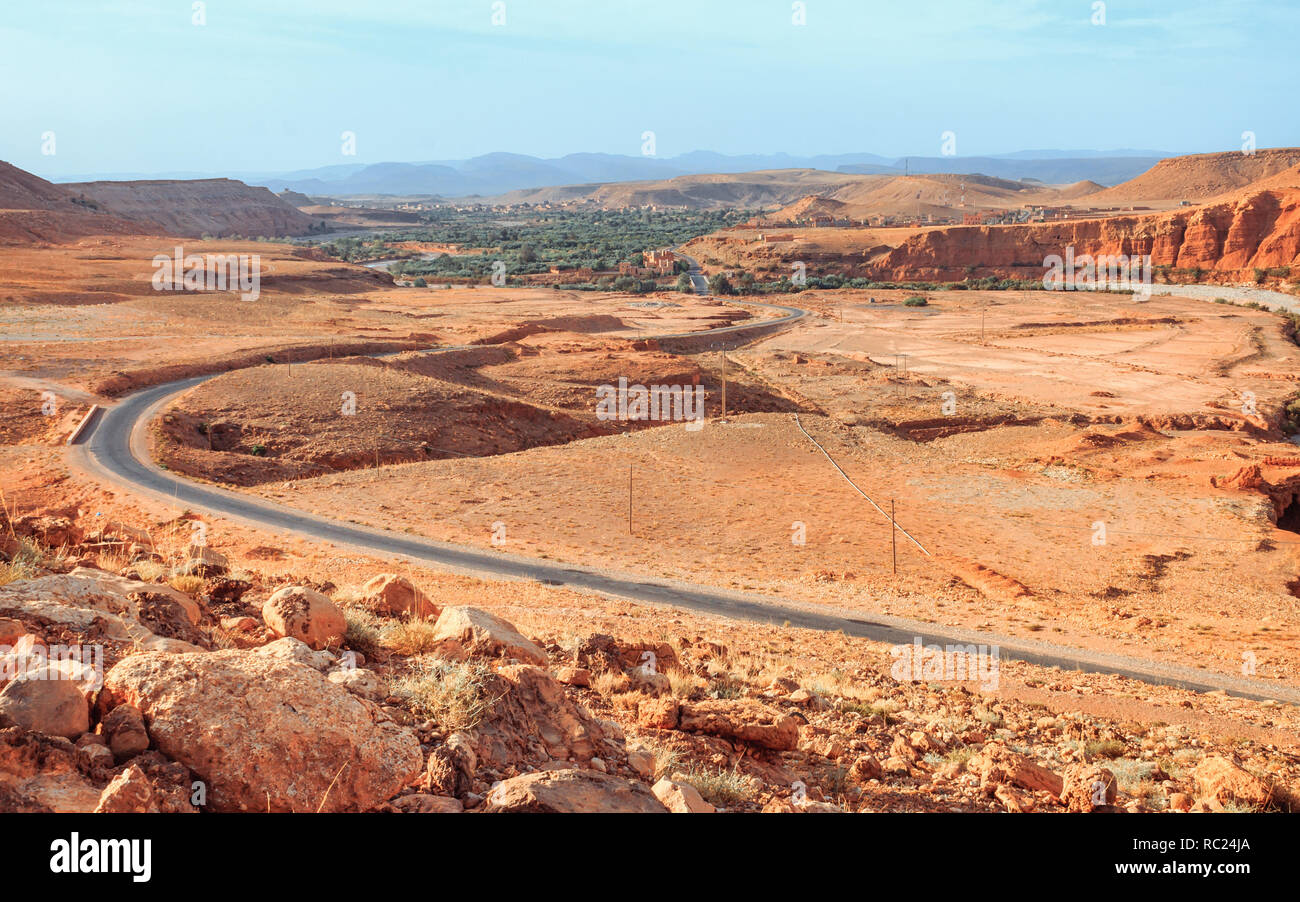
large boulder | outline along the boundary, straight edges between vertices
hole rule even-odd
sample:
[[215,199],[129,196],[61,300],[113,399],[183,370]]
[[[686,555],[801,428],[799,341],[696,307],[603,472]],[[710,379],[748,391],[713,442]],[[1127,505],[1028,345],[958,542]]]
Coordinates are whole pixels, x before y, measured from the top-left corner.
[[425,813],[442,814],[461,813],[465,810],[463,803],[457,798],[420,793],[416,793],[399,798],[393,801],[393,806],[396,811],[403,813]]
[[734,700],[709,700],[692,703],[682,703],[677,721],[677,728],[683,731],[703,733],[738,742],[755,745],[774,750],[794,750],[798,746],[800,721],[797,717],[774,710],[754,700],[738,699]]
[[1063,777],[1038,764],[1025,755],[1012,751],[1000,743],[990,742],[976,755],[967,761],[967,771],[979,777],[981,784],[991,795],[999,784],[1013,784],[1032,791],[1046,791],[1059,798],[1063,792]]
[[1279,793],[1274,787],[1222,756],[1210,755],[1200,761],[1192,774],[1200,797],[1212,808],[1218,810],[1230,805],[1251,807],[1261,809],[1286,797],[1287,793]]
[[117,705],[101,719],[99,730],[116,761],[120,763],[146,751],[149,746],[149,739],[140,710],[130,705]]
[[712,804],[704,800],[696,788],[689,783],[664,777],[654,784],[652,791],[656,798],[673,813],[712,813],[717,810]]
[[124,647],[149,651],[191,652],[200,650],[197,645],[188,640],[169,635],[173,626],[183,620],[189,627],[198,626],[203,609],[190,597],[168,586],[141,582],[94,569],[78,567],[67,574],[57,574],[13,582],[0,588],[0,617],[21,621],[29,629],[48,635],[60,634],[63,642],[101,643],[106,641]]
[[407,578],[393,574],[382,574],[372,578],[362,588],[359,603],[373,612],[388,616],[409,615],[420,618],[436,617],[440,612],[437,606]]
[[528,774],[501,781],[487,795],[485,810],[489,812],[545,813],[666,813],[667,809],[644,784],[589,770],[557,770]]
[[286,586],[273,593],[263,605],[262,613],[265,624],[277,636],[295,638],[315,649],[340,644],[347,631],[346,617],[343,611],[326,596],[308,587],[300,586]]
[[1070,811],[1078,812],[1107,811],[1112,810],[1116,803],[1118,795],[1118,784],[1114,773],[1108,769],[1096,764],[1081,762],[1070,765],[1064,771],[1060,799]]
[[547,665],[547,654],[537,645],[523,636],[513,625],[480,609],[462,606],[450,606],[443,609],[435,625],[435,636],[444,654],[460,656],[508,657],[528,664]]
[[157,813],[159,809],[153,788],[143,771],[135,765],[130,765],[110,781],[109,785],[105,788],[95,809],[96,813]]
[[108,671],[100,701],[104,711],[124,703],[140,710],[155,748],[187,766],[206,784],[209,808],[219,811],[365,811],[383,804],[416,778],[424,761],[416,734],[386,719],[378,708],[332,683],[316,669],[274,655],[242,650],[228,650],[204,654],[144,654],[128,657]]
[[90,729],[88,701],[76,682],[52,666],[20,674],[0,691],[0,726],[18,726],[28,730],[75,739]]

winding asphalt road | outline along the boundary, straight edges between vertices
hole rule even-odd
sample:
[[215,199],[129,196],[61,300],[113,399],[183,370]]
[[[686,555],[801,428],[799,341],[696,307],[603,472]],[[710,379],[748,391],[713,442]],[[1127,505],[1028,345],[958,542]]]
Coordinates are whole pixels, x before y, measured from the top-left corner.
[[[1112,673],[1154,684],[1204,691],[1223,690],[1234,696],[1300,703],[1300,689],[1121,655],[1104,654],[883,615],[866,618],[858,612],[811,605],[777,597],[735,592],[703,585],[536,559],[470,546],[452,544],[346,523],[244,494],[180,478],[152,464],[148,454],[147,426],[170,399],[213,376],[199,376],[141,390],[104,409],[73,450],[77,462],[100,477],[208,516],[222,516],[265,530],[330,542],[362,552],[433,565],[440,568],[494,578],[531,580],[719,616],[833,632],[894,644],[977,645],[998,646],[1001,658],[1096,673]],[[808,313],[796,307],[779,307],[788,315],[761,323],[765,327],[795,320]],[[710,330],[720,332],[756,327],[753,323]],[[691,281],[704,281],[694,260]]]

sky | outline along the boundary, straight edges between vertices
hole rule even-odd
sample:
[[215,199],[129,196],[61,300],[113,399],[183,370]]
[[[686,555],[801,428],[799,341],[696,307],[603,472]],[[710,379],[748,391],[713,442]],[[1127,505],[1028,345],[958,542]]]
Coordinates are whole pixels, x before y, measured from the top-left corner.
[[[888,157],[941,154],[945,131],[958,157],[1032,149],[1153,149],[1180,153],[1240,149],[1247,130],[1261,147],[1300,145],[1300,119],[1295,110],[1300,2],[1249,0],[880,0],[233,0],[5,1],[0,8],[0,158],[45,177],[108,172],[277,172],[337,164],[458,159],[499,150],[551,157],[573,152],[643,153],[645,132],[653,132],[657,157],[704,149],[725,153],[873,153]],[[343,133],[355,135],[352,155]]]

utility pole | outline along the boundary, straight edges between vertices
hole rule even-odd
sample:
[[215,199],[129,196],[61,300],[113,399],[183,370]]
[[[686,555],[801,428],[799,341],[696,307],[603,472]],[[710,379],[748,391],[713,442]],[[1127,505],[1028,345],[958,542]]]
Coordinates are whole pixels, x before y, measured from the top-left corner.
[[722,352],[722,362],[721,369],[722,389],[721,404],[722,408],[721,415],[722,420],[726,418],[727,405],[726,400],[727,383],[726,382],[726,368],[727,360],[724,349]]
[[896,523],[894,515],[894,501],[891,497],[890,504],[891,538],[891,547],[892,569],[893,574],[896,575],[897,571],[896,548]]

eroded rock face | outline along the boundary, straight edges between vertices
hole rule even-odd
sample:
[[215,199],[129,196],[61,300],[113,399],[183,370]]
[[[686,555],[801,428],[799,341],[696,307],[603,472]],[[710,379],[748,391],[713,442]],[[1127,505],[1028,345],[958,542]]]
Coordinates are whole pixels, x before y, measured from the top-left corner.
[[65,739],[29,732],[19,727],[0,729],[0,810],[7,812],[93,812],[99,803],[101,790],[83,774],[78,766],[76,748]]
[[512,624],[477,608],[458,606],[450,606],[443,609],[435,625],[435,639],[440,642],[443,653],[454,656],[505,657],[531,664],[545,665],[548,660],[546,653],[537,645],[523,636]]
[[576,657],[578,665],[597,673],[622,670],[639,669],[644,672],[660,672],[678,666],[678,658],[672,646],[664,642],[634,641],[622,641],[606,634],[593,634],[585,639],[578,649]]
[[485,811],[492,812],[544,813],[666,813],[667,809],[644,784],[588,770],[559,770],[528,774],[503,781],[495,786],[487,796]]
[[209,808],[219,811],[362,811],[372,809],[393,797],[418,776],[424,760],[415,733],[387,720],[375,707],[334,684],[311,667],[256,651],[231,650],[202,654],[141,654],[124,659],[106,674],[101,706],[132,705],[139,709],[157,750],[185,765],[206,783]]
[[487,690],[499,699],[474,732],[476,752],[480,761],[497,766],[544,763],[554,759],[588,763],[593,757],[626,756],[621,736],[612,736],[604,724],[567,697],[563,685],[541,668],[525,665],[503,667]]
[[322,649],[329,645],[338,645],[346,634],[347,626],[345,613],[325,595],[307,587],[299,586],[286,586],[273,593],[264,604],[262,611],[265,624],[277,636],[295,638],[316,649]]
[[981,261],[981,276],[992,272],[1018,278],[1029,268],[1042,274],[1044,249],[1074,247],[1077,255],[1151,255],[1153,264],[1202,269],[1226,274],[1291,264],[1300,250],[1300,190],[1275,189],[1250,193],[1238,199],[1191,209],[1155,214],[1008,226],[965,226],[927,230],[909,238],[857,274],[880,278],[958,280],[971,260]]

